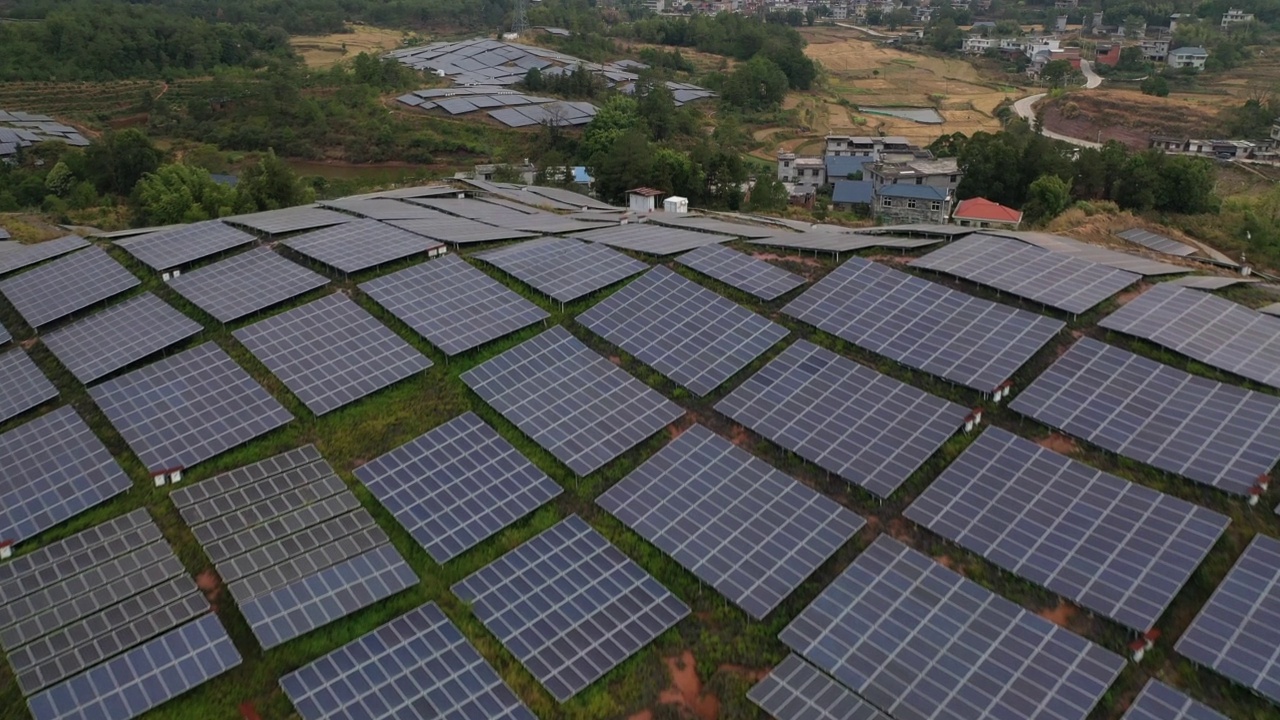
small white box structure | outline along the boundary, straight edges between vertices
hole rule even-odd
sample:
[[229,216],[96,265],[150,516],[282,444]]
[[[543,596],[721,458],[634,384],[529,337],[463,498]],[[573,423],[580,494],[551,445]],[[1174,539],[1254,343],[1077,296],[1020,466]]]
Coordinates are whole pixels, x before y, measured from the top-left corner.
[[157,487],[162,487],[166,482],[168,477],[167,473],[162,472],[154,475],[153,476],[154,485]]
[[663,202],[663,207],[665,212],[672,213],[688,213],[688,199],[680,196],[667,197]]
[[637,214],[645,214],[653,212],[655,209],[657,198],[664,194],[662,191],[656,189],[644,187],[640,187],[627,191],[628,203],[629,210]]
[[183,472],[180,468],[169,472],[169,484],[176,484],[181,482],[183,476]]
[[0,542],[0,560],[8,559],[12,556],[13,548],[13,541]]
[[174,271],[166,272],[162,273],[162,279],[167,282],[173,279],[178,278],[181,274],[181,270],[172,270]]

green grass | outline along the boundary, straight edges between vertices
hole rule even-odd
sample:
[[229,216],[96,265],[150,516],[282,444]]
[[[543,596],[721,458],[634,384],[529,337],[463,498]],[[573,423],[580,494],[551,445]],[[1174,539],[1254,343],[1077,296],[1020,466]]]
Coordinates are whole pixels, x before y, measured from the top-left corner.
[[[622,285],[612,286],[563,307],[488,264],[473,260],[472,264],[545,309],[550,319],[470,352],[449,359],[356,289],[357,283],[419,260],[348,277],[332,275],[334,284],[434,361],[432,369],[318,419],[231,336],[232,331],[280,310],[275,309],[224,327],[185,301],[123,252],[109,251],[143,279],[143,285],[207,326],[204,332],[169,353],[212,340],[228,352],[298,418],[293,423],[191,469],[184,485],[304,444],[314,442],[420,577],[415,587],[265,653],[260,649],[231,597],[223,589],[214,605],[245,660],[240,666],[148,714],[148,718],[216,720],[239,718],[239,704],[250,701],[265,719],[295,717],[277,678],[427,601],[436,602],[540,718],[622,718],[653,705],[670,682],[663,659],[691,650],[707,690],[722,699],[722,718],[764,717],[743,697],[751,683],[744,671],[765,670],[787,655],[776,635],[881,532],[889,533],[1035,612],[1058,606],[1056,596],[902,519],[902,512],[977,435],[955,435],[889,498],[882,501],[715,413],[713,405],[796,339],[805,338],[915,386],[964,405],[986,407],[985,421],[1036,439],[1051,430],[984,400],[978,393],[897,364],[785,316],[780,309],[802,289],[768,303],[671,262],[666,265],[789,328],[790,336],[707,397],[698,398],[577,324],[573,318]],[[473,394],[459,378],[464,372],[554,325],[563,325],[584,342],[687,409],[683,425],[699,421],[870,520],[867,528],[825,563],[763,622],[757,623],[643,539],[597,507],[594,498],[668,442],[670,433],[662,431],[595,473],[581,479]],[[558,705],[449,590],[451,585],[574,512],[582,517],[693,608],[693,614],[569,702]],[[468,410],[474,411],[566,489],[557,499],[447,564],[438,566],[351,475],[354,468]],[[1148,677],[1159,676],[1239,719],[1274,717],[1274,706],[1220,677],[1174,656],[1170,647],[1255,533],[1280,534],[1280,524],[1268,506],[1251,509],[1236,499],[1081,443],[1075,457],[1109,472],[1230,515],[1231,527],[1159,623],[1165,637],[1145,662],[1127,669],[1091,717],[1114,720]],[[30,354],[115,454],[135,483],[130,491],[19,546],[21,555],[138,507],[146,507],[193,576],[212,566],[167,497],[169,488],[155,488],[139,462],[81,387],[40,343],[33,344]],[[1014,376],[1015,390],[1025,386],[1073,341],[1072,331],[1090,335],[1217,379],[1221,374],[1156,347],[1099,332],[1094,326],[1114,302],[1076,318],[932,273],[928,279],[1064,320],[1070,326]],[[1120,653],[1131,637],[1122,627],[1080,611],[1071,618],[1072,629]],[[6,663],[0,665],[0,720],[25,720],[29,716]],[[779,261],[784,266],[813,278],[836,266],[825,256]],[[35,337],[6,302],[0,301],[0,318],[20,341]],[[290,308],[332,290],[321,290],[287,304]],[[0,425],[0,433],[33,416]],[[665,707],[654,718],[678,716]]]

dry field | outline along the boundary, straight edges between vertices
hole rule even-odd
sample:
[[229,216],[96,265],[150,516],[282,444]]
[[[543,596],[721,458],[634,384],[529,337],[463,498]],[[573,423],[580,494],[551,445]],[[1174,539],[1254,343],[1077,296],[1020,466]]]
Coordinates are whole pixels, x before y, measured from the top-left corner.
[[362,25],[350,25],[351,33],[338,33],[321,36],[292,36],[291,42],[296,52],[301,55],[309,67],[323,67],[332,65],[363,52],[378,54],[399,47],[405,34],[401,31],[378,28]]
[[1204,94],[1174,93],[1165,98],[1146,95],[1134,90],[1103,87],[1095,90],[1074,92],[1052,101],[1045,109],[1045,122],[1048,129],[1068,136],[1094,139],[1100,131],[1103,140],[1118,140],[1138,149],[1146,148],[1149,135],[1216,137],[1219,133],[1217,116],[1224,103],[1224,97]]

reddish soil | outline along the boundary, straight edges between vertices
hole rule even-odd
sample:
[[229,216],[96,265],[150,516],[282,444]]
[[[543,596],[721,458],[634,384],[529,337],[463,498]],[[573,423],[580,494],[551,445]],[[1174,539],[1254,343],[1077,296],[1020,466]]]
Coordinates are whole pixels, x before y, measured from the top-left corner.
[[900,517],[893,517],[888,524],[888,534],[892,537],[905,543],[909,544],[913,541],[914,537],[911,527],[905,519]]
[[877,254],[866,257],[868,259],[883,263],[904,265],[914,258],[903,254]]
[[[657,703],[664,705],[674,705],[691,714],[700,720],[717,720],[720,716],[720,700],[713,695],[704,693],[702,683],[697,674],[695,659],[691,651],[686,650],[679,656],[665,659],[672,681],[672,686],[660,693]],[[653,720],[653,710],[647,709],[631,715],[628,720]]]
[[823,264],[819,259],[811,257],[806,257],[795,255],[782,256],[775,253],[761,252],[756,252],[751,255],[758,259],[767,261],[771,260],[798,264],[821,268]]
[[1037,441],[1041,446],[1061,454],[1071,454],[1077,451],[1078,447],[1073,439],[1060,433],[1055,432]]
[[768,675],[772,668],[757,669],[733,664],[722,664],[717,670],[720,672],[727,672],[742,676],[753,683],[762,680]]
[[744,449],[750,450],[752,443],[748,432],[744,426],[737,424],[733,424],[730,439],[736,445]]
[[221,595],[221,579],[214,568],[208,568],[196,576],[196,582],[198,587],[205,595],[209,603],[217,611]]
[[1069,628],[1072,620],[1078,613],[1078,609],[1072,604],[1063,601],[1056,607],[1043,610],[1037,613],[1042,617],[1064,628]]
[[950,570],[956,571],[956,565],[954,561],[950,556],[944,555],[940,555],[933,558],[944,567]]
[[37,343],[37,338],[33,338],[19,342],[19,345],[25,349],[29,350]]
[[607,358],[613,363],[620,366],[622,362],[620,356],[616,355],[611,355]]

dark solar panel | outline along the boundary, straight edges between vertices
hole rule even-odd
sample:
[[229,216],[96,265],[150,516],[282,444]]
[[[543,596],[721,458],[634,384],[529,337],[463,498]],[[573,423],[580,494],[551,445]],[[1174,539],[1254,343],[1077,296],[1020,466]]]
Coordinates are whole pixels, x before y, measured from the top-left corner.
[[537,720],[534,716],[435,603],[427,603],[303,667],[280,678],[280,684],[304,720],[328,720],[332,718],[446,718],[486,720]]
[[1275,650],[1280,647],[1280,541],[1258,533],[1175,646],[1177,652],[1196,663],[1209,668],[1261,694],[1276,703],[1280,703],[1280,657]]
[[190,467],[292,421],[294,417],[214,343],[210,342],[89,388],[90,395],[148,469],[153,472]]
[[778,636],[791,649],[891,716],[901,718],[1017,718],[1021,720],[1084,720],[1125,665],[1124,659],[997,595],[886,535],[881,535]]
[[783,312],[868,350],[951,381],[988,393],[997,388],[1066,325],[1062,322],[961,293],[859,257],[852,257],[786,306]]
[[335,293],[238,330],[232,333],[316,415],[325,414],[431,367],[432,362],[345,295]]
[[469,412],[356,469],[355,474],[438,563],[444,564],[559,495],[563,490],[474,413]]
[[758,620],[764,618],[866,523],[861,517],[784,474],[697,423],[598,498],[598,504]]
[[0,464],[5,470],[0,476],[0,538],[20,542],[37,534],[129,489],[131,482],[102,443],[70,406],[65,406],[0,435]]
[[1230,523],[1228,517],[1091,468],[996,427],[988,428],[905,512],[905,516],[1008,570],[1141,633],[1151,629]]
[[710,393],[786,336],[789,330],[659,265],[577,317],[580,323],[699,396]]
[[437,212],[435,217],[427,219],[388,221],[387,224],[430,238],[454,244],[465,244],[527,238],[535,237],[537,233],[526,231],[495,227],[464,218],[456,217]]
[[420,206],[390,198],[342,198],[334,200],[320,201],[320,205],[331,208],[345,211],[374,220],[398,220],[434,217],[436,213]]
[[87,384],[195,335],[202,330],[200,325],[149,292],[115,305],[86,318],[42,336],[42,342],[81,383]]
[[1089,441],[1105,449],[1231,493],[1246,495],[1261,475],[1270,471],[1280,457],[1280,399],[1201,378],[1089,338],[1082,338],[1010,404],[1014,410]]
[[374,220],[358,220],[354,222],[337,225],[296,236],[284,241],[284,245],[303,255],[346,273],[352,273],[411,256],[426,253],[434,255],[445,251],[441,242]]
[[794,654],[790,654],[769,675],[752,687],[746,697],[771,716],[785,720],[892,720],[834,680]]
[[0,387],[4,390],[0,397],[0,422],[13,418],[41,404],[58,396],[58,391],[20,347],[15,347],[0,354]]
[[268,235],[275,235],[329,226],[353,221],[357,218],[347,214],[319,207],[292,207],[224,218],[225,222],[246,227]]
[[1139,275],[1067,255],[1059,254],[1013,239],[978,233],[962,238],[911,262],[911,266],[946,273],[1072,313],[1083,313],[1141,279]]
[[249,251],[182,275],[169,282],[170,287],[221,322],[227,323],[328,284],[329,279],[287,260],[266,248],[256,248]]
[[569,302],[648,269],[648,265],[602,245],[565,238],[542,238],[479,254],[477,257],[499,268],[560,302]]
[[51,258],[88,246],[89,242],[76,235],[69,235],[58,239],[32,244],[26,244],[0,255],[0,276],[42,261]]
[[580,476],[586,476],[680,417],[684,410],[584,345],[559,325],[464,373],[461,379],[486,402]]
[[99,248],[93,247],[30,270],[0,283],[0,290],[32,327],[39,327],[137,286],[141,281]]
[[1156,251],[1177,256],[1188,256],[1197,252],[1197,248],[1177,241],[1162,235],[1137,228],[1128,230],[1117,233],[1118,236],[1128,241]]
[[716,405],[716,410],[827,470],[882,497],[888,497],[962,425],[970,410],[919,390],[802,339],[792,345]]
[[731,237],[711,233],[682,229],[647,223],[630,223],[623,225],[607,226],[585,232],[576,233],[573,237],[618,248],[656,255],[669,255],[705,246],[729,241]]
[[8,330],[0,323],[0,345],[8,343],[12,338]]
[[772,300],[804,284],[806,279],[764,261],[721,245],[708,245],[679,256],[676,261],[713,278],[765,300]]
[[448,355],[456,355],[545,319],[550,315],[546,312],[456,256],[447,256],[360,284],[361,290]]
[[309,445],[172,492],[170,497],[217,569],[263,648],[269,649],[354,612],[417,583],[418,578],[314,446]]
[[689,608],[576,515],[571,516],[453,586],[452,590],[523,665],[560,703],[569,699],[685,617]]
[[124,249],[140,261],[158,271],[168,270],[234,248],[255,242],[254,236],[225,224],[218,220],[211,220],[164,231],[152,233],[117,241],[116,245]]
[[942,243],[943,239],[936,237],[898,237],[829,230],[816,230],[804,232],[790,232],[779,230],[769,237],[748,241],[753,245],[769,247],[781,247],[819,252],[843,253],[877,247],[901,249],[913,249]]
[[1177,690],[1155,679],[1150,678],[1121,720],[1231,720],[1208,706],[1194,700]]
[[1101,321],[1098,326],[1150,340],[1204,363],[1270,386],[1280,388],[1280,320],[1212,294],[1161,283],[1144,292]]

